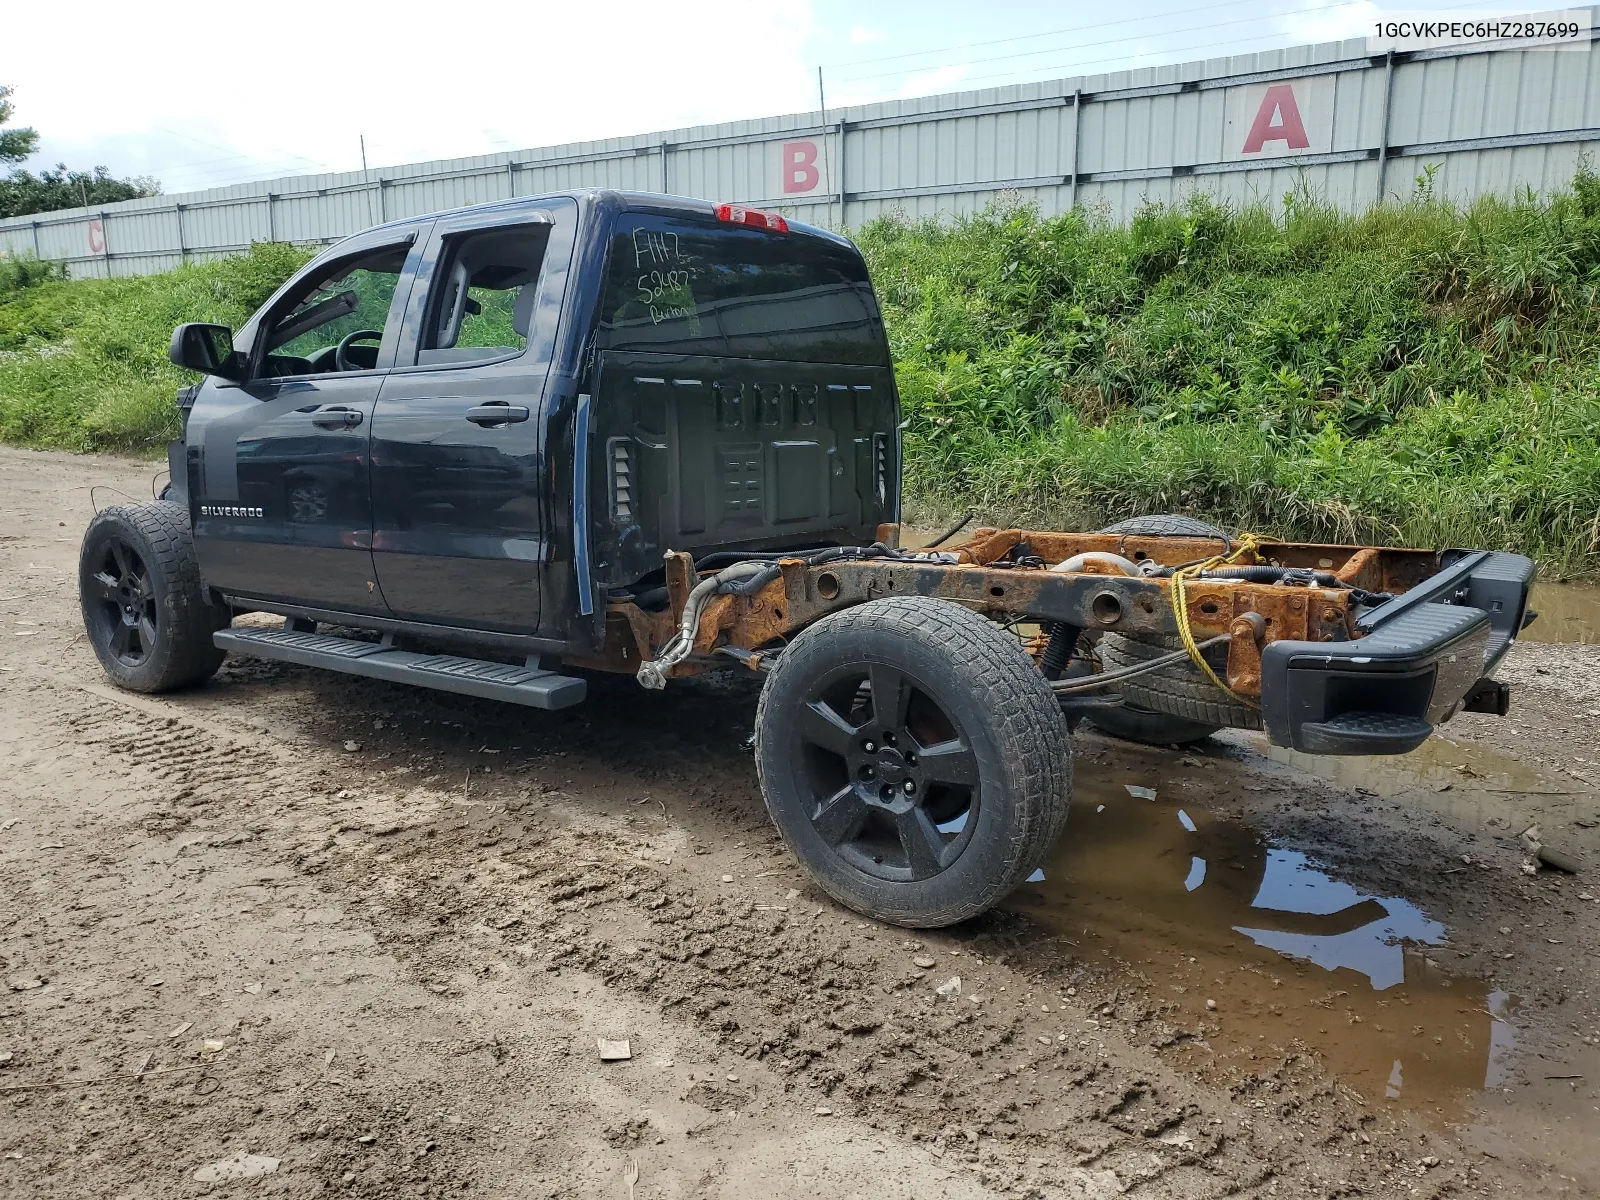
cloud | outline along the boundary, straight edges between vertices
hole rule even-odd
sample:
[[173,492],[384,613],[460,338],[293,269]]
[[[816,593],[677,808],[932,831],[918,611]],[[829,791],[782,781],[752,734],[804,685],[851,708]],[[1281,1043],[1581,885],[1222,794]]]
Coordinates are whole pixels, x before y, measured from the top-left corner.
[[884,41],[886,36],[883,32],[858,25],[851,28],[849,35],[850,42],[854,45],[865,45]]
[[1279,28],[1293,43],[1315,43],[1367,37],[1385,11],[1370,0],[1356,0],[1356,2],[1318,11],[1292,12],[1281,14],[1275,19]]
[[918,97],[952,90],[972,72],[967,64],[954,64],[909,74],[896,89],[896,95],[901,98]]
[[262,177],[359,168],[361,134],[372,166],[446,158],[796,111],[814,104],[814,56],[804,52],[818,32],[808,0],[742,9],[737,20],[697,22],[692,35],[647,0],[617,0],[603,10],[511,0],[480,0],[460,25],[440,24],[438,5],[396,0],[375,20],[370,8],[311,0],[277,0],[266,20],[259,9],[200,0],[168,0],[155,20],[147,6],[90,2],[76,5],[20,5],[5,18],[8,44],[59,47],[60,54],[12,55],[0,81],[16,86],[17,120],[41,131],[43,152],[28,166],[106,164],[117,175],[153,174],[171,191]]

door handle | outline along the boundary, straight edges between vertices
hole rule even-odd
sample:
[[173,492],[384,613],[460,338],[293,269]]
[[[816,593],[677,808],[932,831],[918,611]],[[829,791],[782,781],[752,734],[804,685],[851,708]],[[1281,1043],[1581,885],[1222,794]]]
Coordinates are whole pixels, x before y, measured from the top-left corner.
[[313,424],[319,427],[329,429],[350,428],[360,425],[363,420],[363,413],[358,410],[340,407],[332,407],[315,413],[311,419]]
[[469,409],[464,416],[466,420],[483,427],[489,427],[524,422],[529,419],[530,411],[526,406],[512,406],[502,402],[491,402]]

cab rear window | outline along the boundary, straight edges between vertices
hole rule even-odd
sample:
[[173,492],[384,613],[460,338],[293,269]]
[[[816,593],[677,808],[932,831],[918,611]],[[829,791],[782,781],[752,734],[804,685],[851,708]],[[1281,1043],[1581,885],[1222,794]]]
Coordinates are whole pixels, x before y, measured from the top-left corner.
[[606,292],[602,308],[601,337],[605,348],[817,362],[888,365],[888,354],[881,320],[863,261],[848,247],[797,232],[783,235],[715,222],[626,214],[619,221],[609,249]]

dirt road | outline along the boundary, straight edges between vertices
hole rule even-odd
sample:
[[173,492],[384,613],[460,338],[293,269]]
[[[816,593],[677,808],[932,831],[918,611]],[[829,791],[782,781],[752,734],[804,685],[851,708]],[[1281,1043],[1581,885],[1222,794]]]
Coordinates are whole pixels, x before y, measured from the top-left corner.
[[[1570,1195],[1600,1194],[1600,801],[1594,741],[1600,650],[1520,646],[1507,672],[1519,685],[1515,718],[1468,718],[1400,766],[1279,761],[1254,738],[1219,739],[1191,751],[1135,751],[1086,731],[1078,740],[1075,808],[1057,855],[1003,910],[961,929],[917,937],[859,920],[814,890],[772,836],[746,750],[756,682],[730,674],[645,693],[629,680],[596,679],[588,705],[548,715],[252,660],[231,660],[207,687],[167,698],[130,697],[107,686],[80,632],[75,557],[95,484],[146,497],[155,465],[0,449],[0,1194],[158,1198],[224,1191],[309,1196],[604,1196],[645,1198]],[[1518,831],[1529,825],[1594,866],[1579,875],[1525,874]],[[631,1060],[600,1062],[596,1039],[628,1039]]]

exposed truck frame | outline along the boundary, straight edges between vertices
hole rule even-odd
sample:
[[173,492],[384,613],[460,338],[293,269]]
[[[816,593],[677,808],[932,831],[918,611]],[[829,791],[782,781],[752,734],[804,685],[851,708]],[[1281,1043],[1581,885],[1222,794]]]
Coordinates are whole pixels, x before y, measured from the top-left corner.
[[[1449,552],[1265,541],[1237,565],[1329,574],[1339,586],[1289,586],[1240,578],[1202,578],[1184,590],[1189,624],[1202,638],[1228,637],[1224,681],[1230,691],[1259,707],[1267,733],[1275,743],[1320,754],[1404,753],[1462,708],[1504,715],[1508,692],[1488,678],[1523,625],[1533,566],[1524,556],[1490,552]],[[688,655],[667,670],[668,678],[724,665],[723,654],[758,670],[794,635],[834,612],[886,597],[921,597],[953,603],[998,620],[1147,637],[1175,637],[1179,632],[1171,578],[1124,574],[1111,559],[1173,568],[1201,557],[1228,555],[1233,543],[1224,539],[981,528],[942,555],[883,555],[812,565],[800,557],[776,557],[758,589],[714,595],[699,614]],[[699,577],[689,555],[668,555],[668,610],[651,614],[628,602],[610,606],[603,651],[567,661],[593,669],[638,673],[674,637]],[[1065,572],[1018,564],[1019,557],[1059,564],[1089,556],[1078,570]],[[1108,689],[1081,679],[1068,685],[1095,705]],[[1353,598],[1374,593],[1392,597],[1363,611]],[[896,526],[879,529],[885,549],[899,542]],[[1037,638],[1029,650],[1041,658],[1047,643]]]

